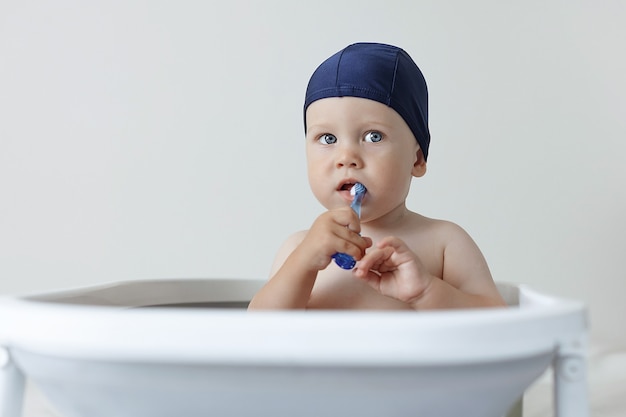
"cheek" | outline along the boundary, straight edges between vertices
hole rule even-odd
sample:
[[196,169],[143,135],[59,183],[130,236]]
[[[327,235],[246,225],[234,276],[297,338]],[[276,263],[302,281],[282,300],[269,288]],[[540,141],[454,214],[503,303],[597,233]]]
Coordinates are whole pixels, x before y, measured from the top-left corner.
[[333,155],[326,150],[321,150],[318,148],[313,147],[312,149],[307,149],[306,154],[307,171],[310,178],[323,176],[328,175],[328,171],[331,167],[330,161],[332,161]]
[[313,171],[318,170],[323,166],[324,156],[319,150],[314,148],[312,149],[307,146],[306,153],[306,158],[307,168],[309,172]]
[[382,165],[378,167],[379,171],[386,171],[387,176],[395,178],[399,181],[403,181],[406,177],[411,178],[413,166],[416,160],[416,157],[412,150],[403,148],[402,150],[396,150],[387,154],[381,159]]
[[322,173],[320,162],[317,158],[313,157],[309,154],[307,154],[307,173],[308,177],[311,182],[318,180]]
[[407,154],[402,155],[395,155],[387,160],[387,161],[384,165],[379,167],[378,171],[380,174],[379,180],[384,181],[384,186],[389,194],[389,197],[394,199],[400,196],[407,196],[413,176],[412,175],[413,159]]
[[410,186],[412,177],[408,176],[405,172],[395,172],[390,175],[390,179],[387,183],[387,190],[390,199],[394,200],[398,198],[405,198],[408,193]]
[[309,185],[311,190],[316,198],[319,200],[323,197],[323,191],[325,190],[324,181],[325,176],[323,170],[321,170],[319,164],[309,159],[307,167],[307,173]]

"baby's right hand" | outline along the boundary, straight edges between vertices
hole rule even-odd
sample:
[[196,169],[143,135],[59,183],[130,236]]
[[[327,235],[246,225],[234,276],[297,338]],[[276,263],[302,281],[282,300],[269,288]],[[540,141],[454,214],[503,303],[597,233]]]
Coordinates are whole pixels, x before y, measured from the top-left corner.
[[333,255],[338,252],[345,253],[352,256],[356,260],[360,260],[364,255],[366,249],[372,245],[371,239],[358,235],[361,229],[359,218],[350,206],[325,212],[316,219],[304,239],[296,249],[303,261],[307,263],[310,269],[317,271],[325,269],[331,261]]

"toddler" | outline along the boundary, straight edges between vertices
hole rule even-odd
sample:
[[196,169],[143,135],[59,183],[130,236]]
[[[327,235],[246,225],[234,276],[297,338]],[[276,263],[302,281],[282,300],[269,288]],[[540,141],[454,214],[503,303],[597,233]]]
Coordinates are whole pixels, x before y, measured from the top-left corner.
[[[427,88],[421,71],[405,51],[395,46],[372,43],[358,43],[349,46],[324,61],[313,74],[307,88],[304,106],[308,179],[314,195],[327,210],[314,221],[309,230],[295,233],[287,239],[277,253],[268,281],[252,300],[248,309],[397,309],[415,310],[504,306],[484,258],[476,244],[464,230],[451,222],[428,218],[407,209],[406,200],[412,179],[422,177],[426,172],[429,143]],[[350,190],[358,182],[366,187],[359,216],[350,206],[353,199]],[[340,269],[332,260],[337,252],[352,256],[357,262],[353,270]]]

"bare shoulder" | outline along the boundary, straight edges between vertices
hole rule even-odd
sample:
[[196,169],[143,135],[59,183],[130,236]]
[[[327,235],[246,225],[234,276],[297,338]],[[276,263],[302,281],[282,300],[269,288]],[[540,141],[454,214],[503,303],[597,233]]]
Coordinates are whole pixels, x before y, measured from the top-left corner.
[[274,275],[283,264],[287,258],[302,241],[305,237],[308,231],[309,230],[301,230],[290,235],[282,244],[278,250],[275,256],[270,273],[270,277]]
[[464,292],[475,294],[495,295],[497,290],[486,260],[477,244],[465,229],[455,223],[446,220],[432,219],[417,215],[415,222],[417,231],[409,241],[420,258],[421,253],[428,254],[437,261],[435,265],[430,265],[429,269],[433,270],[445,281]]
[[462,227],[455,223],[447,220],[438,219],[426,217],[418,214],[414,213],[417,222],[421,223],[426,230],[433,233],[437,233],[443,236],[447,236],[454,235],[460,233],[466,233]]
[[455,223],[447,220],[436,219],[430,218],[415,214],[411,224],[415,225],[409,229],[413,231],[412,235],[419,239],[424,239],[439,246],[444,249],[451,245],[463,243],[475,245],[474,241],[466,231],[462,227]]
[[479,256],[484,261],[483,255],[474,240],[464,228],[457,224],[446,220],[439,220],[431,219],[432,224],[433,234],[437,236],[444,249],[444,255],[454,255],[458,256],[462,255],[475,256]]
[[428,248],[438,252],[444,253],[450,245],[457,245],[463,242],[466,244],[474,244],[472,239],[466,231],[460,226],[450,221],[430,218],[415,213],[411,213],[411,218],[407,226],[402,231],[398,233],[399,237],[406,241],[409,246],[416,250],[423,251]]

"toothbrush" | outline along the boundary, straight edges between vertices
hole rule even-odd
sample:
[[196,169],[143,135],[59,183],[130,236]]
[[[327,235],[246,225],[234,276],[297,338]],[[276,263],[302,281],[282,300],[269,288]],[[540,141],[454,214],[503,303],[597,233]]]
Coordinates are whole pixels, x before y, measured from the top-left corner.
[[[353,200],[350,207],[354,210],[359,217],[360,218],[362,200],[366,192],[366,187],[362,184],[357,182],[351,189],[349,193],[353,196]],[[343,269],[349,270],[353,269],[356,263],[355,259],[351,256],[347,254],[337,252],[332,257],[338,266]]]

